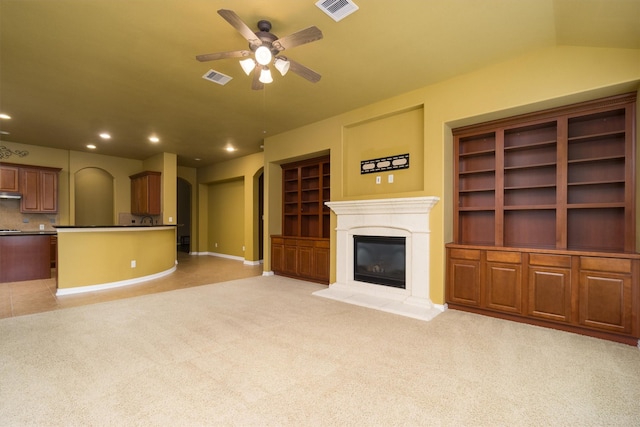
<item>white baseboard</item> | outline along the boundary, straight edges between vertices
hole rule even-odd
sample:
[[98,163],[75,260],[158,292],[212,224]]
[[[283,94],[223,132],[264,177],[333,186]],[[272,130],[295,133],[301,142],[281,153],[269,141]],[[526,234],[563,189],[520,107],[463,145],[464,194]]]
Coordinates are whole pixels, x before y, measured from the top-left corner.
[[61,296],[103,290],[126,286],[143,282],[163,277],[174,272],[176,268],[175,266],[162,272],[127,280],[86,286],[82,286],[70,288],[58,288],[56,291],[56,296]]

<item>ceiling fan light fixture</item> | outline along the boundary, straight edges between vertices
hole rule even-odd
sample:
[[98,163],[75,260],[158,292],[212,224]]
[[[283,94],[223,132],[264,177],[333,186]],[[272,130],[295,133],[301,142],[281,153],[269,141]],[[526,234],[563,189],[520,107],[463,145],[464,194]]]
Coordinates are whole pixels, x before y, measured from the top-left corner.
[[287,60],[280,58],[276,58],[275,63],[275,68],[280,72],[282,76],[286,75],[288,71],[290,66],[290,62]]
[[263,65],[267,65],[271,62],[272,58],[272,54],[269,48],[265,46],[261,46],[256,49],[255,53],[255,57],[258,64]]
[[261,71],[259,79],[259,81],[265,84],[272,83],[273,79],[270,71],[268,67],[265,66]]
[[255,62],[252,58],[248,58],[243,60],[239,61],[242,68],[244,72],[248,75],[250,75],[251,71],[255,68],[256,63]]

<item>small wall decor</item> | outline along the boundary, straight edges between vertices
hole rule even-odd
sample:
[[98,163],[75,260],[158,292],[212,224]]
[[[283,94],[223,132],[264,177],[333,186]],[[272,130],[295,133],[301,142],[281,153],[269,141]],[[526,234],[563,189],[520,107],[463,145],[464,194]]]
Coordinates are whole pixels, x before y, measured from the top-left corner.
[[361,174],[365,174],[392,170],[409,168],[409,153],[397,155],[381,158],[361,161]]
[[29,153],[28,151],[24,151],[16,150],[15,151],[11,150],[5,146],[0,146],[0,159],[3,159],[8,158],[13,155],[15,155],[19,157],[24,157],[28,155]]

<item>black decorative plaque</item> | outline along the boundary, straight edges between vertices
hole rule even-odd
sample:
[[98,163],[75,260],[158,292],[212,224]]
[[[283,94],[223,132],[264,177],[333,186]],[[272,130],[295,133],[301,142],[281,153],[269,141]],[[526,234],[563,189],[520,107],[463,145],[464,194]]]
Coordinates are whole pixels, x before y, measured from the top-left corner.
[[381,172],[392,170],[403,169],[409,168],[409,153],[404,154],[375,159],[361,161],[361,174]]

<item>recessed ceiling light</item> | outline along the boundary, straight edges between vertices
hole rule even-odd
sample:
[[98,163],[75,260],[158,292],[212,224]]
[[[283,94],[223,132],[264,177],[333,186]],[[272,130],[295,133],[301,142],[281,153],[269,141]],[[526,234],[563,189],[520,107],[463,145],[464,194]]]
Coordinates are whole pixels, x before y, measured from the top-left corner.
[[228,146],[224,149],[229,152],[233,152],[236,151],[236,148],[235,148],[231,146]]
[[156,136],[151,136],[149,137],[149,141],[150,141],[154,143],[158,143],[160,141],[158,137]]
[[105,140],[111,139],[111,135],[108,133],[104,132],[99,134],[100,138],[101,138]]
[[5,131],[0,131],[0,135],[9,135],[10,133],[11,132]]
[[0,113],[0,119],[7,119],[5,120],[11,119],[11,116],[7,115],[9,114]]
[[96,145],[92,144],[88,144],[85,146],[89,149],[93,149],[92,150],[97,148]]
[[198,158],[193,159],[196,161],[200,161],[202,159]]

